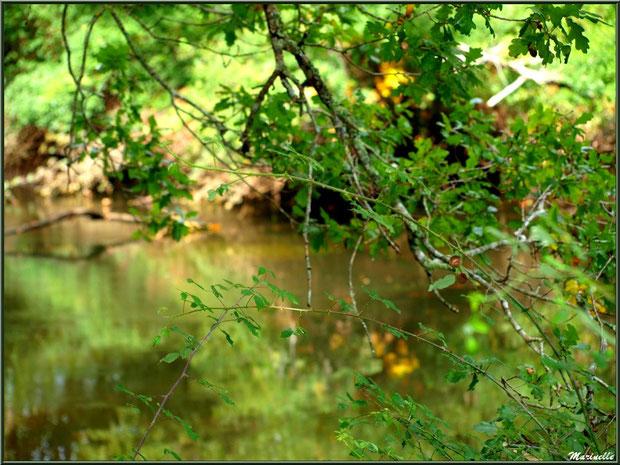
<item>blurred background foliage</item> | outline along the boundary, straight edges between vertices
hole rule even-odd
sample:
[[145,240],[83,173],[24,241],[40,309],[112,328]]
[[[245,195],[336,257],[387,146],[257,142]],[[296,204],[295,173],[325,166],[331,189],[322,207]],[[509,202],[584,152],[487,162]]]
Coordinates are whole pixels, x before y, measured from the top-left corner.
[[[28,124],[48,128],[51,132],[68,133],[73,86],[67,67],[60,29],[60,19],[63,5],[11,4],[4,9],[4,74],[6,114],[11,123],[8,129],[16,131]],[[587,54],[573,52],[567,64],[556,62],[543,68],[558,75],[558,80],[545,86],[530,80],[503,101],[497,112],[522,116],[538,102],[552,105],[570,117],[587,111],[593,114],[592,133],[612,134],[615,117],[615,13],[613,5],[592,4],[587,9],[602,16],[606,23],[588,24],[589,50]],[[261,34],[243,29],[231,51],[232,56],[209,53],[196,54],[192,46],[177,42],[144,40],[140,45],[162,77],[209,108],[216,104],[220,83],[233,89],[243,86],[250,89],[263,83],[269,74],[272,59],[269,45]],[[169,100],[158,84],[149,79],[137,63],[128,57],[129,50],[112,18],[104,15],[93,31],[86,76],[86,85],[106,72],[105,63],[127,66],[126,74],[136,77],[145,91],[139,94],[140,104],[148,103],[148,107],[155,111],[167,110]],[[506,63],[512,60],[508,55],[508,44],[520,27],[519,22],[493,21],[495,36],[490,35],[480,17],[475,18],[475,28],[467,38],[467,44],[492,52]],[[341,96],[359,89],[365,93],[374,80],[359,81],[352,72],[342,65],[342,58],[324,50],[317,50],[315,60],[335,93]],[[75,55],[80,55],[85,31],[92,15],[98,7],[94,5],[78,5],[68,10],[68,41]],[[519,76],[508,67],[497,68],[487,65],[489,69],[485,77],[485,85],[477,88],[475,94],[485,101]],[[200,38],[201,29],[178,22],[167,28],[170,36],[190,41]],[[171,20],[186,21],[188,17],[200,25],[201,11],[170,6],[166,14]],[[349,14],[350,23],[346,25],[347,34],[360,36],[368,19],[361,14]],[[527,5],[504,5],[501,15],[511,18],[523,18],[529,13]],[[220,50],[227,48],[225,35],[219,34],[208,39],[209,48]],[[147,38],[148,34],[134,21],[126,21],[130,33]],[[137,5],[143,19],[151,11],[161,14],[160,6]],[[92,112],[102,111],[101,101],[92,98]],[[390,82],[376,82],[377,87],[390,86]],[[533,66],[538,68],[540,59],[532,59]],[[394,80],[393,75],[376,81]]]

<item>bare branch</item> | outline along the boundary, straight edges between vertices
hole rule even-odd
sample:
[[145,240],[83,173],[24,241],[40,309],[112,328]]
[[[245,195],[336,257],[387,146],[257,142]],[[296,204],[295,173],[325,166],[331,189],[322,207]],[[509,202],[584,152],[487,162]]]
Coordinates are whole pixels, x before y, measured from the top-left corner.
[[139,51],[138,51],[126,30],[122,22],[114,10],[110,8],[108,9],[118,25],[120,30],[133,53],[147,73],[167,91],[170,95],[171,99],[178,99],[190,105],[203,115],[210,123],[214,125],[220,134],[223,144],[235,151],[227,140],[225,140],[224,135],[229,129],[213,115],[205,110],[200,106],[189,99],[181,95],[164,80],[146,61]]
[[198,4],[194,4],[193,6],[199,9],[204,12],[208,13],[224,15],[231,15],[234,13],[230,10],[223,10],[211,8],[208,8],[202,5]]
[[[349,283],[349,292],[352,306],[356,315],[360,316],[357,306],[355,296],[355,291],[353,281],[353,267],[359,247],[362,241],[368,222],[367,222],[364,227],[355,245],[349,261],[348,277]],[[362,325],[366,334],[368,343],[372,354],[375,355],[375,351],[369,331],[365,319],[360,319]]]
[[[311,308],[312,292],[312,267],[310,258],[309,235],[309,228],[312,199],[312,189],[313,185],[310,183],[307,187],[308,191],[307,192],[305,218],[303,228],[304,251],[305,255],[307,279],[307,306]],[[308,179],[313,180],[313,167],[310,162],[308,169]]]
[[249,143],[248,138],[251,127],[264,99],[267,95],[276,78],[282,73],[276,69],[270,76],[262,87],[254,103],[251,108],[244,130],[241,135],[240,140],[242,145],[241,146],[240,153],[247,154],[249,150]]
[[44,228],[67,219],[81,216],[85,216],[92,219],[131,223],[142,223],[131,214],[124,213],[112,212],[106,213],[84,208],[77,208],[43,220],[26,223],[17,227],[7,229],[4,233],[7,236],[25,233],[34,230]]

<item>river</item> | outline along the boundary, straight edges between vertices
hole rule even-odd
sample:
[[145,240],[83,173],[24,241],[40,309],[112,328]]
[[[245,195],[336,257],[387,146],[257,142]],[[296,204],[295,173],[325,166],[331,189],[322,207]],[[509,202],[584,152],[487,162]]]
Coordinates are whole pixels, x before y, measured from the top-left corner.
[[[154,348],[152,342],[164,326],[175,326],[200,338],[208,329],[211,321],[202,313],[176,319],[166,318],[183,311],[180,291],[202,292],[186,280],[190,277],[205,287],[229,280],[248,284],[259,265],[274,271],[277,284],[305,303],[306,281],[302,237],[283,220],[203,204],[199,218],[215,225],[211,232],[193,234],[177,243],[171,240],[127,242],[135,228],[131,225],[76,218],[39,230],[5,238],[4,285],[4,394],[5,460],[109,460],[133,450],[152,419],[152,413],[137,400],[117,389],[119,383],[134,392],[155,397],[166,393],[181,372],[185,362],[158,363],[165,354],[183,346],[182,336],[174,331]],[[235,322],[224,325],[235,345],[228,344],[224,335],[217,331],[198,353],[189,372],[226,389],[234,407],[195,381],[184,380],[168,404],[171,411],[189,422],[199,438],[195,443],[177,421],[162,421],[156,425],[141,451],[149,460],[172,459],[163,449],[172,449],[185,460],[330,460],[350,458],[346,447],[334,439],[339,418],[352,412],[338,408],[339,398],[354,392],[352,369],[374,378],[388,390],[396,390],[428,405],[439,416],[449,421],[458,438],[465,439],[477,422],[491,420],[504,394],[482,380],[473,392],[467,392],[468,381],[449,385],[443,378],[452,364],[435,349],[412,341],[396,341],[378,327],[370,327],[378,354],[372,356],[363,328],[358,321],[331,316],[301,316],[283,312],[265,311],[253,315],[262,327],[260,339]],[[463,297],[469,285],[459,283],[444,295],[463,310],[453,314],[429,293],[427,277],[405,249],[399,256],[394,253],[372,260],[364,250],[359,254],[354,269],[358,307],[364,314],[418,332],[419,322],[443,332],[454,351],[480,359],[490,355],[517,357],[523,346],[502,322],[490,337],[478,338],[467,323],[470,313]],[[349,252],[334,244],[312,256],[314,307],[327,309],[332,303],[326,293],[338,298],[347,298]],[[64,199],[31,201],[5,207],[5,228],[37,217],[45,217],[76,206],[92,206],[87,200]],[[403,311],[400,315],[368,297],[361,284],[393,302]],[[300,323],[309,333],[297,338],[282,339],[279,332]]]

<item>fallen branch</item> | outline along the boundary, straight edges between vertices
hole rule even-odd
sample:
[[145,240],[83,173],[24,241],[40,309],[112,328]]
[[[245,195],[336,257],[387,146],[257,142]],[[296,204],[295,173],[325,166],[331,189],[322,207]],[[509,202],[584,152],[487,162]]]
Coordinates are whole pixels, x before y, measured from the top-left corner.
[[42,220],[32,221],[16,227],[5,230],[5,236],[20,234],[34,230],[43,228],[67,219],[81,216],[85,216],[95,220],[100,220],[113,221],[137,224],[142,221],[130,214],[117,212],[110,212],[106,213],[84,208],[78,208],[76,209],[67,211],[53,217]]
[[90,252],[83,255],[76,256],[70,255],[62,255],[51,253],[30,252],[6,251],[4,252],[4,256],[21,257],[25,257],[39,259],[55,260],[65,262],[78,262],[91,260],[99,257],[114,250],[136,242],[139,240],[131,238],[108,244],[96,244],[92,246]]

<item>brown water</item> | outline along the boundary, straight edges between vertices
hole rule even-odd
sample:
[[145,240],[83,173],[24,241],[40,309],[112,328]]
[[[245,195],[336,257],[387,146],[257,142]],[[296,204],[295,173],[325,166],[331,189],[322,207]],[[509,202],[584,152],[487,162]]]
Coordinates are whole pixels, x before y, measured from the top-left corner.
[[[259,265],[275,271],[277,284],[305,302],[306,283],[303,242],[288,224],[207,205],[199,212],[202,220],[220,225],[217,233],[196,233],[178,243],[168,240],[124,243],[134,231],[131,225],[78,218],[5,240],[4,295],[4,391],[5,460],[107,460],[135,448],[153,415],[140,405],[142,414],[126,403],[140,404],[115,388],[120,383],[134,392],[154,396],[166,393],[182,369],[184,362],[157,363],[168,352],[183,347],[178,333],[153,349],[152,342],[163,326],[176,326],[199,337],[207,331],[211,321],[201,314],[170,321],[156,311],[164,305],[172,315],[181,311],[180,290],[192,290],[188,276],[205,286],[229,280],[248,284]],[[282,339],[279,332],[297,323],[297,315],[271,311],[254,315],[263,328],[258,339],[235,323],[226,324],[235,346],[231,347],[220,332],[207,342],[192,363],[191,373],[228,389],[234,408],[194,381],[182,382],[168,407],[189,422],[201,438],[194,443],[177,422],[163,421],[154,428],[142,451],[149,460],[172,459],[162,449],[174,449],[183,459],[234,460],[313,460],[349,458],[345,447],[333,439],[339,418],[351,413],[337,408],[338,397],[354,391],[351,369],[379,379],[386,388],[409,394],[449,421],[462,439],[477,422],[491,419],[502,398],[501,392],[481,382],[474,393],[466,392],[468,382],[448,386],[443,378],[451,363],[431,348],[415,343],[390,340],[378,327],[371,328],[378,345],[383,347],[381,356],[372,356],[360,323],[331,316],[303,316],[299,322],[310,334],[296,339]],[[457,286],[445,295],[464,310],[459,314],[452,313],[427,293],[428,279],[407,253],[374,259],[361,252],[354,267],[359,309],[365,314],[417,331],[419,322],[444,332],[456,352],[464,353],[469,313],[461,295],[468,290]],[[314,307],[327,308],[331,303],[325,292],[337,298],[348,297],[348,251],[332,245],[329,250],[313,255]],[[5,227],[60,212],[77,204],[75,199],[6,206]],[[500,326],[471,353],[476,358],[494,355],[516,357],[521,344]],[[363,292],[362,283],[402,308],[401,316],[372,300]]]

